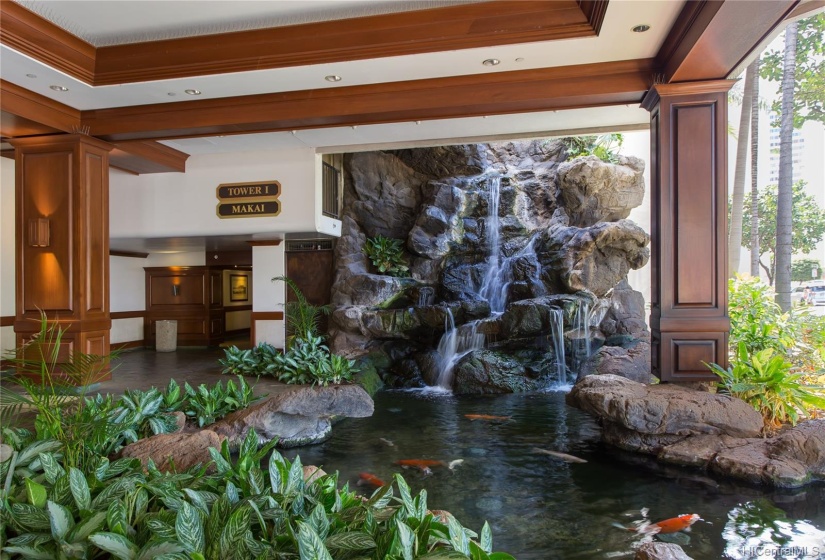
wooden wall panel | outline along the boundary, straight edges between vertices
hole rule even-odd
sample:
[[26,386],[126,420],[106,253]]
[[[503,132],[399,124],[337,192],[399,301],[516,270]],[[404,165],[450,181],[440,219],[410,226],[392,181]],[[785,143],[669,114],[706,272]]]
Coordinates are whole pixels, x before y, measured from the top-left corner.
[[104,167],[104,159],[98,153],[84,153],[86,181],[86,203],[82,206],[86,216],[81,227],[86,262],[84,283],[86,292],[85,303],[85,311],[90,314],[103,314],[108,310],[109,292],[108,268],[99,265],[109,257],[108,244],[109,233],[108,226],[108,189],[103,186],[104,174],[108,174],[108,166]]
[[733,82],[718,81],[695,84],[667,84],[654,86],[642,105],[651,111],[651,237],[652,299],[651,303],[652,371],[664,381],[700,381],[717,379],[705,364],[714,362],[726,368],[729,321],[727,314],[727,249],[726,142],[727,126],[726,93]]

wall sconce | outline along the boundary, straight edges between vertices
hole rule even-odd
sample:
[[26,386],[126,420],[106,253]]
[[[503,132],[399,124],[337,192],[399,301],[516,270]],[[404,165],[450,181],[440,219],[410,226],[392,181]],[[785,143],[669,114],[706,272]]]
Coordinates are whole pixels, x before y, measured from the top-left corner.
[[29,245],[33,247],[48,247],[50,242],[50,226],[48,218],[29,219]]
[[172,287],[172,295],[175,296],[179,296],[180,294],[180,286],[177,284],[173,284]]

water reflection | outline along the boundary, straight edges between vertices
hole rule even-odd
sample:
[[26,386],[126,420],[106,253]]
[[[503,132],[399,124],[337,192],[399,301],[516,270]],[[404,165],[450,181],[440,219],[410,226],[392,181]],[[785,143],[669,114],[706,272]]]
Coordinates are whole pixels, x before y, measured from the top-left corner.
[[[431,509],[448,509],[469,528],[478,531],[486,518],[492,527],[496,549],[510,552],[520,560],[632,558],[639,545],[647,540],[675,538],[693,559],[756,558],[735,552],[737,548],[762,541],[764,530],[758,520],[741,526],[753,528],[750,534],[728,515],[745,504],[768,499],[784,508],[786,515],[767,527],[771,534],[791,535],[795,544],[804,535],[821,540],[825,524],[825,485],[813,486],[801,493],[769,492],[709,478],[698,472],[659,466],[642,457],[601,446],[598,427],[589,416],[564,404],[564,393],[540,393],[523,395],[460,397],[432,390],[413,392],[384,392],[376,396],[375,413],[371,418],[346,420],[334,426],[332,438],[323,444],[289,451],[290,459],[299,453],[304,464],[314,464],[338,473],[354,487],[362,471],[390,481],[394,473],[401,471],[415,493],[426,488]],[[691,512],[702,517],[689,532],[675,537],[645,535],[616,527],[616,523],[631,528],[644,509],[651,523]],[[438,466],[428,475],[417,469],[404,470],[394,462],[402,459],[423,459],[447,462],[464,459],[454,470]],[[569,454],[587,461],[575,464],[538,452],[536,448]],[[468,420],[466,413],[510,417],[508,421]]]
[[818,529],[809,522],[804,520],[790,521],[785,511],[775,506],[769,499],[759,499],[741,505],[732,509],[729,514],[729,520],[724,529],[723,536],[726,542],[725,553],[728,558],[742,560],[766,558],[811,559],[825,558],[825,531]]

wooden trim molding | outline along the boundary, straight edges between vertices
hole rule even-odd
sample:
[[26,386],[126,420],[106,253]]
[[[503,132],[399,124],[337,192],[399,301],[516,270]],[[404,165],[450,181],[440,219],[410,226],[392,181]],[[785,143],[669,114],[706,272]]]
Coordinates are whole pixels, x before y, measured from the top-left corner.
[[244,311],[251,311],[252,309],[252,305],[243,305],[239,306],[224,306],[224,309],[225,313]]
[[122,319],[139,318],[144,318],[147,316],[147,312],[144,310],[137,310],[133,311],[111,312],[110,316],[112,320]]
[[284,313],[280,311],[253,311],[251,314],[251,321],[266,320],[284,320]]
[[16,2],[2,1],[0,5],[0,19],[2,23],[0,30],[0,42],[5,45],[34,59],[42,62],[62,72],[89,84],[94,84],[96,57],[95,47],[25,8]]
[[0,316],[0,327],[6,327],[13,326],[15,321],[15,316]]
[[282,239],[274,239],[270,240],[247,240],[247,244],[253,247],[256,246],[278,246],[282,243]]
[[177,172],[184,173],[189,155],[180,151],[160,143],[151,141],[116,142],[109,158],[111,165],[120,169],[137,174]]
[[317,128],[329,126],[346,126],[553,110],[638,103],[649,88],[654,59],[643,59],[516,71],[268,94],[83,111],[82,119],[92,135],[114,142],[138,139],[157,139]]
[[111,351],[120,351],[137,348],[144,348],[146,345],[145,340],[141,339],[141,340],[130,341],[110,344]]
[[[80,126],[82,112],[67,105],[62,104],[42,95],[33,92],[5,80],[0,80],[0,107],[4,113],[8,113],[46,126],[55,130],[65,132],[71,132]],[[0,5],[4,10],[7,5],[16,3],[3,1]],[[9,136],[8,132],[4,130],[2,135]],[[7,22],[3,21],[4,27]]]
[[109,256],[123,257],[132,258],[148,258],[149,254],[144,252],[129,251],[110,249],[109,252]]

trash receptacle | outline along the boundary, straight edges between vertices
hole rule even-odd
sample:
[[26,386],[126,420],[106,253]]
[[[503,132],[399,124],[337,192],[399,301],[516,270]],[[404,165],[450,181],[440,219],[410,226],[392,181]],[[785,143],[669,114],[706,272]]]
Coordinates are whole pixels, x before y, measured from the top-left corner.
[[171,352],[176,350],[177,336],[177,320],[160,320],[155,322],[156,328],[156,352]]

